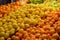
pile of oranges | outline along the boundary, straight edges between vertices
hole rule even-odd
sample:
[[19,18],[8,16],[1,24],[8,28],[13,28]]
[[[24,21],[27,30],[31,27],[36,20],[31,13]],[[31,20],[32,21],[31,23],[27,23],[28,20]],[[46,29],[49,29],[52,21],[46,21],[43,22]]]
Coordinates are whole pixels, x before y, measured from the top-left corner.
[[18,7],[22,5],[22,3],[17,1],[18,2],[13,2],[13,3],[0,6],[0,17],[2,17],[8,15],[8,13],[12,12],[10,11],[15,11]]

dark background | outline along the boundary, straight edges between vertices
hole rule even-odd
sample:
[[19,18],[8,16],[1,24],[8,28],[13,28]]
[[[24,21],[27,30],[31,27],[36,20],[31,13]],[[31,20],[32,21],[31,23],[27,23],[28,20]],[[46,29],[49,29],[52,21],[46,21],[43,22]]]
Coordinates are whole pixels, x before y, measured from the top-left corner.
[[[0,5],[2,5],[6,4],[11,3],[11,0],[0,0]],[[15,0],[12,1],[15,2]]]

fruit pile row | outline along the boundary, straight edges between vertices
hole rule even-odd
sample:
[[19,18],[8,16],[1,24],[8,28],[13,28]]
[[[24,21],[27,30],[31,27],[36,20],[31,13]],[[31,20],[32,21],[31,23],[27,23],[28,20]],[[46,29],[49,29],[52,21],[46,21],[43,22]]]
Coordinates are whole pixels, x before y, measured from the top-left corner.
[[[12,3],[0,6],[0,18],[3,17],[9,14],[11,11],[14,11],[17,10],[20,6],[23,5],[24,3],[20,1],[20,2],[18,1],[17,2],[14,2]],[[44,6],[47,6],[48,5],[48,6],[52,6],[52,7],[59,7],[60,8],[60,3],[57,4],[55,4],[56,2],[55,3],[53,2],[51,3],[51,2],[48,2],[46,4],[45,3],[43,3],[44,4]],[[28,0],[25,0],[26,3],[30,2]],[[31,0],[30,0],[31,1]],[[33,4],[33,3],[32,4]]]
[[19,1],[15,2],[14,2],[10,4],[2,5],[0,7],[0,18],[4,16],[8,15],[8,13],[12,12],[10,11],[14,11],[23,4],[20,3],[22,2],[17,2]]

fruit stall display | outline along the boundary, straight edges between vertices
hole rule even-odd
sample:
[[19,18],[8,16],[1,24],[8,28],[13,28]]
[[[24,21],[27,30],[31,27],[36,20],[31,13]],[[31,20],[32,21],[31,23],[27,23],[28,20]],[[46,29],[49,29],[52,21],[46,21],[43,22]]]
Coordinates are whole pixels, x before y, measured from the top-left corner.
[[34,3],[30,3],[24,4],[22,2],[16,1],[18,2],[14,2],[10,4],[2,5],[0,7],[0,40],[60,40],[60,3],[56,3],[56,1],[53,1],[52,3],[50,2],[46,2],[48,3],[44,2],[40,4],[40,3],[35,4],[37,3],[35,3],[36,1]]

